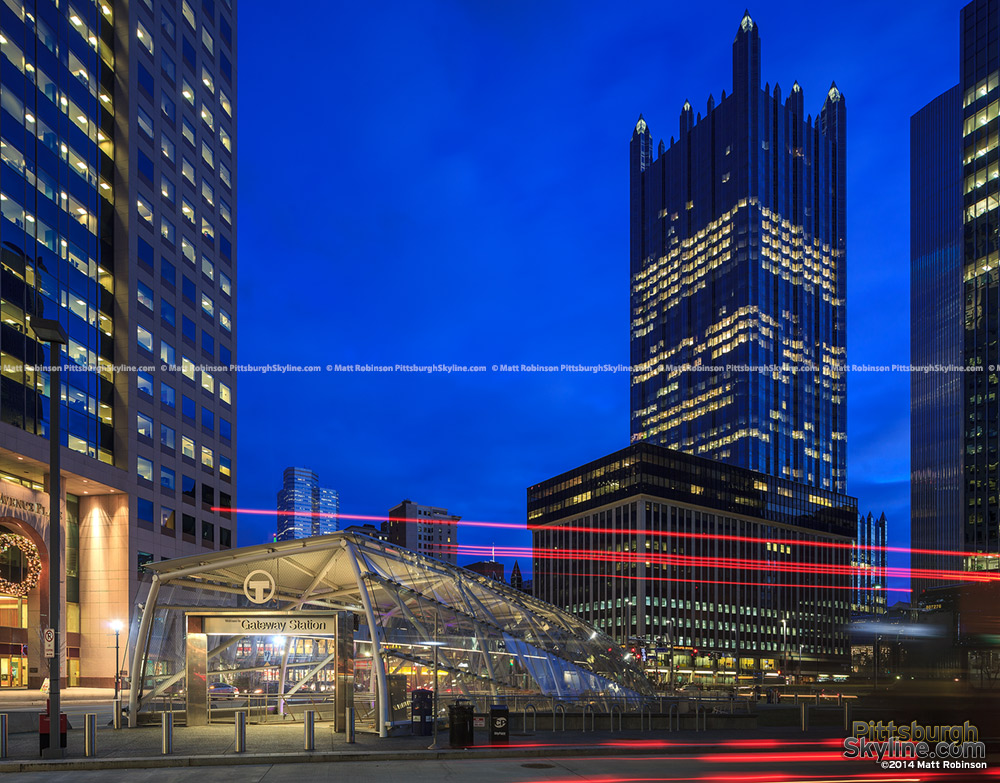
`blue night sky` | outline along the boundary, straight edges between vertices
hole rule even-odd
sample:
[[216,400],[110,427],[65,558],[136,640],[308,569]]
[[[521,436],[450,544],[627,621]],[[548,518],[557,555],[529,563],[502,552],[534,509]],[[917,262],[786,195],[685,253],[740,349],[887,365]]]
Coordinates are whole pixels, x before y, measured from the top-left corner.
[[[303,0],[294,9],[295,26],[276,30],[273,5],[246,0],[239,7],[239,361],[243,363],[341,364],[629,363],[628,140],[641,111],[656,140],[674,135],[685,98],[703,113],[708,96],[731,91],[731,45],[746,2],[695,3],[350,3]],[[467,519],[524,524],[527,486],[629,444],[628,374],[350,374],[327,372],[296,375],[242,373],[239,378],[238,505],[273,510],[283,467],[308,466],[340,492],[342,513],[380,515],[404,498],[445,507]],[[959,2],[902,4],[761,2],[750,8],[762,37],[762,80],[803,86],[807,111],[816,115],[834,78],[848,101],[848,360],[853,363],[908,363],[909,116],[957,81]],[[863,509],[887,512],[891,544],[908,545],[909,496],[908,375],[853,372],[848,378],[849,490]],[[531,546],[526,532],[466,528],[461,543]],[[240,542],[245,545],[271,538],[274,516],[240,516]]]

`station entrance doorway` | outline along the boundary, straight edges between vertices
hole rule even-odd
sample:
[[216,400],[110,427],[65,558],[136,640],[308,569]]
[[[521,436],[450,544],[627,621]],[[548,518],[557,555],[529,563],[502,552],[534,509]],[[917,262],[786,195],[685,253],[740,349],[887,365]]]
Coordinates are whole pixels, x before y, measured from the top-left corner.
[[265,714],[273,709],[284,715],[312,708],[322,720],[332,720],[335,731],[344,731],[348,707],[353,707],[354,681],[354,614],[349,611],[284,611],[241,609],[185,611],[185,658],[184,665],[186,726],[207,725],[211,707],[225,706]]

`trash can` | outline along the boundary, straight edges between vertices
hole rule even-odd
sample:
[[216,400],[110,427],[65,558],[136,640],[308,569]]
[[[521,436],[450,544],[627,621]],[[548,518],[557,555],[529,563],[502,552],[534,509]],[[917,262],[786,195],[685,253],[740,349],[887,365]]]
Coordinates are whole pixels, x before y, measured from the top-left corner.
[[491,745],[508,745],[510,732],[509,725],[509,708],[505,705],[491,705],[489,719],[490,730],[489,737]]
[[472,747],[474,743],[473,725],[474,715],[474,709],[472,704],[457,702],[449,706],[449,722],[450,726],[449,743],[452,748]]
[[411,731],[413,735],[424,736],[430,736],[433,732],[433,692],[426,689],[417,689],[411,692]]
[[[50,717],[48,713],[39,713],[39,743],[40,755],[49,747],[50,741],[49,733],[50,729]],[[60,745],[63,749],[67,747],[67,737],[68,721],[66,713],[60,713]]]

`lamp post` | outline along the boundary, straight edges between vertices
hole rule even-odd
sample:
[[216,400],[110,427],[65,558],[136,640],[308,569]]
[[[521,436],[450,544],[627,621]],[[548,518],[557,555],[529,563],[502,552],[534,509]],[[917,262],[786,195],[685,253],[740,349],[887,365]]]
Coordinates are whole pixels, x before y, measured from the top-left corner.
[[421,644],[432,647],[433,653],[433,707],[432,714],[433,736],[432,744],[428,746],[428,749],[439,749],[438,740],[438,698],[439,694],[438,677],[438,648],[445,643],[438,640],[438,616],[435,615],[434,639],[431,641],[426,641]]
[[114,697],[117,702],[120,692],[120,671],[121,667],[119,661],[119,634],[123,628],[123,624],[121,620],[115,620],[111,622],[111,627],[115,634],[115,693]]
[[60,462],[61,429],[60,424],[61,399],[60,346],[67,344],[68,338],[65,331],[56,319],[34,318],[29,322],[38,342],[49,343],[50,349],[49,391],[50,404],[49,427],[50,456],[49,463],[49,604],[49,626],[55,636],[55,653],[49,663],[50,703],[49,720],[49,746],[44,753],[45,758],[63,758],[63,753],[60,740],[60,679],[61,671],[60,650],[61,590],[62,550],[60,510],[61,501]]
[[782,631],[782,669],[786,671],[786,679],[787,677],[788,662],[787,657],[787,612],[785,617],[781,619]]

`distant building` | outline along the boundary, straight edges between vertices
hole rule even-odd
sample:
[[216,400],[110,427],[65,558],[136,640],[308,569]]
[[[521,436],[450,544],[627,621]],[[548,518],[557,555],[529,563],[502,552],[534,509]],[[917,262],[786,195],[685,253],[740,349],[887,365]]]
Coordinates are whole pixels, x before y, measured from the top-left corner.
[[481,561],[464,566],[466,569],[500,582],[505,582],[505,567],[503,563],[492,561]]
[[322,535],[338,531],[339,495],[336,490],[320,486],[318,474],[306,468],[288,467],[283,472],[283,487],[277,494],[277,537],[279,541]]
[[447,509],[443,508],[419,505],[407,499],[397,506],[390,510],[387,522],[383,527],[390,543],[457,566],[457,524],[461,517],[449,514]]
[[886,587],[886,520],[884,512],[877,519],[870,512],[867,516],[859,515],[857,540],[852,550],[852,577],[853,585],[851,611],[854,618],[885,614],[887,605]]
[[[510,580],[510,584],[513,588],[524,591],[524,581],[517,561],[515,560],[511,573]],[[526,591],[530,593],[530,588]]]

